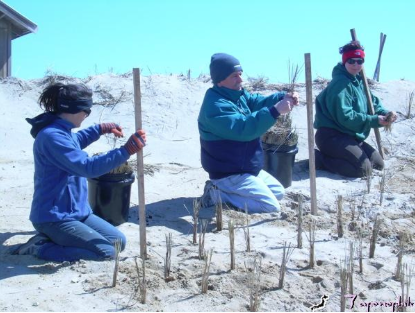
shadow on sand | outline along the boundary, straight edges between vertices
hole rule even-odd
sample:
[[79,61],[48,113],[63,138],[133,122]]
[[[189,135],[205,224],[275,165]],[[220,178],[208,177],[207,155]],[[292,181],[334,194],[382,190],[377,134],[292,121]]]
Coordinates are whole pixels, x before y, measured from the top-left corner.
[[68,264],[53,263],[35,258],[37,257],[27,255],[12,255],[11,253],[18,248],[21,244],[10,245],[6,245],[6,243],[11,237],[23,235],[32,236],[38,232],[34,231],[14,232],[0,233],[0,282],[8,278],[23,275],[27,275],[52,274],[58,271],[60,268],[68,266]]
[[[192,223],[193,211],[193,200],[196,198],[186,197],[180,197],[156,202],[146,205],[146,221],[147,227],[158,226],[163,226],[174,230],[183,234],[188,234],[192,232],[193,222]],[[202,208],[199,213],[199,218],[207,219],[211,221],[215,215],[214,207],[207,208]],[[138,223],[138,206],[130,207],[129,222]],[[211,231],[216,226],[210,222],[207,231]]]

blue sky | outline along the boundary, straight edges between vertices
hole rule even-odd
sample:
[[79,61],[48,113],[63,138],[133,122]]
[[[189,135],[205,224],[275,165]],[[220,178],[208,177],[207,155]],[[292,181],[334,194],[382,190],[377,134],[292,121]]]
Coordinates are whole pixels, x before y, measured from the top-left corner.
[[[378,56],[381,32],[387,35],[382,57],[380,81],[399,80],[415,80],[415,22],[415,1],[409,0],[348,1],[326,0],[290,0],[236,0],[177,0],[173,1],[161,0],[4,0],[4,2],[38,25],[38,32],[12,40],[12,75],[23,79],[42,78],[47,70],[62,74],[81,77],[112,71],[117,74],[128,72],[135,67],[141,68],[143,75],[155,74],[186,73],[190,69],[193,76],[209,72],[210,55],[217,52],[225,52],[233,55],[239,59],[244,70],[244,78],[266,76],[273,82],[288,82],[288,63],[302,65],[305,53],[311,53],[312,77],[331,78],[332,67],[341,59],[338,48],[350,41],[350,29],[355,28],[358,38],[365,47],[366,55],[366,75],[372,79]],[[298,81],[305,81],[303,70]]]

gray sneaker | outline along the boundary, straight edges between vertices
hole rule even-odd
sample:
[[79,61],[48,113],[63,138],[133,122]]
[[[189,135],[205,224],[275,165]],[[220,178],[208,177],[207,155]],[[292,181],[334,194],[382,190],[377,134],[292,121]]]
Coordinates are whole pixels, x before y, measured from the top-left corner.
[[203,195],[200,198],[201,207],[204,208],[214,206],[215,204],[212,199],[211,196],[210,191],[215,188],[216,188],[212,183],[210,180],[207,180],[205,184],[204,191]]
[[34,236],[28,240],[25,244],[20,245],[17,249],[12,252],[13,255],[32,255],[37,256],[40,248],[44,244],[48,242],[50,242],[50,240],[46,235],[39,233]]

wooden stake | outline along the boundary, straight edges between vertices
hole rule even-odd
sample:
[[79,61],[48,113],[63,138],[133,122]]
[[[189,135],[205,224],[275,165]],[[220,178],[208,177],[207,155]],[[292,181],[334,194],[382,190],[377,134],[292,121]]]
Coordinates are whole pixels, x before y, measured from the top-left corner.
[[376,80],[378,83],[379,81],[380,69],[381,61],[381,57],[383,50],[384,44],[386,40],[386,35],[382,33],[380,35],[380,43],[379,54],[377,63],[374,75],[373,80]]
[[[364,69],[364,67],[362,67],[360,74],[362,78],[364,86],[364,88],[367,100],[369,107],[369,112],[370,116],[375,114],[369,87]],[[379,128],[374,128],[378,149],[379,152],[382,158],[384,158],[383,149],[382,147],[380,133]],[[350,32],[351,32],[352,40],[355,41],[357,40],[355,29],[351,29]]]
[[[137,180],[138,184],[139,206],[139,214],[140,236],[140,256],[143,260],[147,259],[146,236],[146,216],[145,203],[144,180],[144,173],[143,154],[143,150],[140,150],[137,154]],[[135,114],[135,126],[137,130],[142,128],[141,101],[140,74],[140,68],[133,68],[133,78],[134,92]]]
[[311,61],[310,54],[306,52],[305,57],[305,64],[306,86],[306,91],[307,113],[308,142],[309,154],[309,163],[310,183],[311,205],[311,214],[316,215],[317,213],[316,188],[316,171],[315,166],[314,143],[314,139],[313,116],[313,103],[312,88],[311,65]]
[[235,229],[234,222],[232,219],[228,221],[229,236],[230,242],[230,250],[231,262],[230,269],[233,270],[235,269]]

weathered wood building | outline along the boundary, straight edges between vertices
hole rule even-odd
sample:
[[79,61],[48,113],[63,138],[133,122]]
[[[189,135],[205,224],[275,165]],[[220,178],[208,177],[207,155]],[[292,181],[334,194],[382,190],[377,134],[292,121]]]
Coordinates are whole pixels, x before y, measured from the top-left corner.
[[28,19],[4,3],[5,2],[0,1],[0,78],[11,76],[11,66],[12,44],[12,40],[27,34],[37,32],[37,25],[32,22]]

